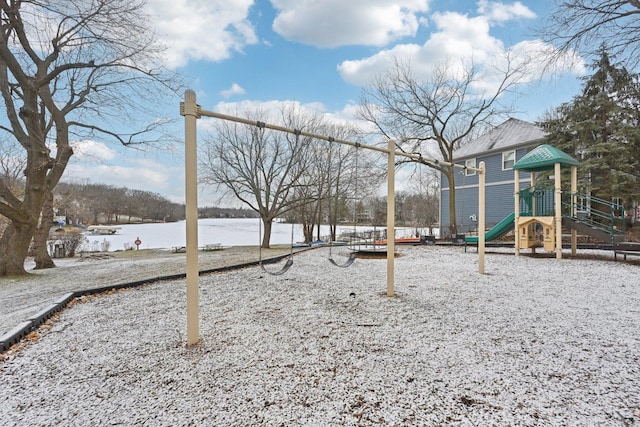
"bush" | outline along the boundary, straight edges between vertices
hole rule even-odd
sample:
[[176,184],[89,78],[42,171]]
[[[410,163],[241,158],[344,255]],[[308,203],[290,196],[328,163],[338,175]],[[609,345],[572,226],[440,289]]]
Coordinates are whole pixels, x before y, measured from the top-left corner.
[[82,233],[78,231],[72,230],[64,233],[60,238],[60,240],[64,246],[65,253],[65,257],[73,258],[78,250],[81,248],[84,243],[88,241]]

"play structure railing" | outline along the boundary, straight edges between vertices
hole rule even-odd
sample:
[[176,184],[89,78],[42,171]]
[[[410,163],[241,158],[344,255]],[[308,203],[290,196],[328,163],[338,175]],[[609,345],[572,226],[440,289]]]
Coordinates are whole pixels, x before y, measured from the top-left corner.
[[[585,194],[562,191],[562,216],[570,218],[576,222],[583,224],[595,230],[599,230],[611,236],[624,235],[626,226],[624,209],[618,204]],[[519,192],[520,202],[520,216],[528,217],[535,216],[555,216],[554,187],[546,185],[536,185],[524,189]]]
[[562,208],[563,216],[567,216],[594,229],[602,230],[612,236],[621,234],[624,235],[626,226],[624,208],[618,204],[602,199],[588,195],[579,193],[563,192],[562,199]]
[[519,192],[520,204],[520,216],[554,216],[555,212],[554,211],[554,187],[538,185],[525,188]]

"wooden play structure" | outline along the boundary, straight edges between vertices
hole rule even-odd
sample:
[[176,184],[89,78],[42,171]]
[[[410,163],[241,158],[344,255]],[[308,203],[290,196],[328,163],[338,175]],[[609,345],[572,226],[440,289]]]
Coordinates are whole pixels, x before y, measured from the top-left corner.
[[[546,144],[538,147],[528,153],[513,165],[514,176],[515,211],[515,254],[519,256],[521,249],[529,249],[533,252],[541,245],[545,251],[555,252],[557,260],[562,258],[562,225],[563,221],[562,202],[561,173],[562,167],[571,167],[571,194],[575,195],[577,188],[577,166],[579,162],[574,158],[554,147]],[[537,173],[553,171],[554,187],[536,186]],[[520,191],[520,171],[530,172],[532,186]],[[572,229],[572,254],[576,252],[577,240],[576,231]],[[575,215],[576,204],[575,200],[571,205],[573,211],[570,215]]]
[[[540,247],[549,252],[554,252],[557,259],[562,259],[562,227],[571,231],[571,255],[577,255],[577,234],[589,236],[616,248],[624,241],[625,233],[624,208],[618,203],[597,198],[589,194],[577,193],[577,172],[578,160],[550,145],[541,145],[528,153],[513,165],[514,179],[514,211],[493,227],[484,233],[485,241],[495,240],[507,234],[511,231],[515,231],[515,254],[519,255],[521,250],[528,249],[533,253]],[[563,167],[570,167],[570,190],[562,189],[561,174]],[[530,186],[521,190],[520,172],[530,172]],[[465,244],[477,244],[480,232],[477,236],[465,236]]]

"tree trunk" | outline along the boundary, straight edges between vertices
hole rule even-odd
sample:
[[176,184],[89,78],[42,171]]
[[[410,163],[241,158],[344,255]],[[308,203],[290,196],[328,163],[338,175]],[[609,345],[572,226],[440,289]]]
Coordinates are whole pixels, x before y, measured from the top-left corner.
[[27,223],[20,225],[16,225],[13,221],[6,228],[0,240],[0,277],[7,276],[26,275],[27,273],[24,267],[24,262],[27,256],[29,245],[35,229],[35,222],[32,224]]
[[12,212],[9,225],[5,230],[0,241],[0,277],[11,275],[27,275],[24,264],[28,252],[29,245],[36,230],[46,191],[46,174],[49,162],[48,151],[29,150],[25,174],[26,178],[24,200]]
[[47,243],[49,236],[49,232],[53,225],[53,195],[52,191],[47,190],[44,197],[40,223],[34,235],[34,257],[35,265],[34,269],[40,269],[55,268],[56,266],[51,258],[47,248]]
[[[317,239],[319,242],[322,238],[322,235],[321,228],[323,220],[322,217],[322,207],[320,206],[318,210],[317,217]],[[318,202],[321,203],[322,203],[322,201]]]
[[338,215],[337,200],[335,201],[337,202],[332,205],[334,206],[329,206],[329,218],[330,236],[331,242],[336,241],[337,226],[338,220]]
[[305,221],[302,225],[304,238],[305,243],[309,243],[313,240],[313,236],[314,224],[310,222]]
[[451,166],[449,166],[446,171],[446,176],[449,182],[449,229],[451,236],[455,236],[457,233],[457,231],[456,203],[455,203],[456,196],[454,168]]
[[261,219],[261,220],[263,224],[263,230],[262,243],[261,248],[266,249],[270,248],[270,240],[272,228],[272,219],[262,218]]

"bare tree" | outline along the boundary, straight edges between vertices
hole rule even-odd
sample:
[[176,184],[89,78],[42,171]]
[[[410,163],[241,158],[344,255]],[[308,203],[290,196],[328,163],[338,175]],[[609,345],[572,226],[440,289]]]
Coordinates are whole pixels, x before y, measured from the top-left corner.
[[[6,110],[6,122],[0,122],[0,129],[18,140],[26,158],[24,196],[18,196],[0,182],[0,213],[11,220],[0,240],[0,275],[26,274],[24,263],[30,241],[36,229],[44,201],[63,175],[73,151],[70,143],[71,137],[92,138],[99,136],[127,145],[157,141],[162,136],[158,131],[164,122],[151,115],[147,105],[161,105],[158,99],[173,83],[172,76],[159,65],[163,49],[156,43],[143,10],[144,0],[29,0],[0,1],[0,91]],[[140,117],[150,117],[147,124]]]
[[574,51],[596,54],[601,47],[605,46],[610,55],[627,64],[629,68],[634,68],[640,62],[640,0],[566,0],[557,3],[556,7],[549,16],[548,24],[540,31],[543,37],[548,41],[559,45],[561,52]]
[[356,223],[360,220],[367,200],[373,198],[380,192],[382,183],[386,178],[387,171],[386,166],[386,159],[379,153],[358,147],[352,147],[334,144],[328,178],[329,188],[328,201],[330,233],[332,240],[336,240],[337,225],[344,221]]
[[[14,139],[4,138],[0,146],[0,171],[4,185],[17,197],[19,198],[24,196],[25,182],[22,178],[27,165],[27,159],[22,148]],[[50,192],[45,192],[43,203],[42,212],[50,212],[50,215],[41,215],[39,219],[39,224],[34,235],[33,245],[30,250],[34,255],[35,266],[34,269],[50,268],[55,266],[49,254],[48,249],[47,242],[49,235],[49,231],[53,223],[53,194]],[[0,228],[0,233],[3,233],[7,224],[3,224]]]
[[308,166],[304,174],[300,176],[299,184],[294,188],[293,197],[296,200],[305,200],[308,201],[290,212],[295,216],[295,220],[301,223],[305,243],[310,243],[313,239],[313,232],[316,226],[320,221],[320,217],[322,214],[322,208],[327,186],[326,177],[326,147],[321,141],[315,141],[307,147],[307,154],[309,158]]
[[[311,157],[306,173],[301,177],[301,185],[296,189],[297,197],[309,200],[309,202],[295,210],[296,219],[301,222],[306,243],[312,241],[314,229],[317,229],[317,239],[321,238],[320,225],[326,221],[330,224],[331,239],[335,239],[335,233],[341,207],[345,208],[345,204],[340,201],[353,200],[359,195],[355,193],[358,187],[355,181],[358,176],[356,156],[360,154],[356,149],[336,142],[318,141],[313,141],[313,145],[308,147],[308,152]],[[331,138],[351,141],[355,143],[358,139],[358,130],[351,125],[344,123],[323,123],[316,132]],[[366,182],[373,183],[376,177],[367,172],[361,170],[360,180]],[[368,163],[362,155],[360,162],[363,169]]]
[[[204,139],[202,162],[202,181],[227,191],[260,215],[263,226],[262,248],[270,248],[271,227],[274,219],[310,202],[317,195],[294,192],[302,185],[301,179],[307,171],[311,158],[308,147],[312,144],[311,138],[300,135],[274,131],[261,127],[243,125],[219,120],[215,125],[215,132]],[[318,116],[304,115],[291,104],[283,104],[280,109],[281,120],[287,128],[314,132],[320,120]],[[267,121],[267,111],[252,111],[243,115],[257,121]]]
[[439,216],[438,208],[439,206],[439,197],[438,192],[439,188],[438,179],[438,174],[435,169],[425,168],[421,164],[416,164],[416,170],[412,173],[410,184],[408,190],[409,194],[408,201],[413,213],[412,218],[417,228],[428,227],[429,234],[433,234],[433,226],[437,223]]
[[[476,136],[498,119],[507,115],[513,109],[501,103],[501,97],[520,81],[525,65],[522,61],[516,68],[507,56],[502,69],[493,70],[493,75],[498,77],[490,91],[478,91],[476,87],[488,87],[478,69],[472,65],[467,67],[456,67],[447,63],[434,67],[430,79],[421,79],[413,71],[409,61],[404,62],[396,59],[393,66],[375,80],[372,86],[364,90],[360,110],[360,117],[374,125],[378,133],[396,141],[397,148],[405,152],[422,154],[429,159],[434,148],[441,159],[447,162],[453,162],[453,153],[460,145]],[[444,174],[448,181],[450,191],[449,206],[450,233],[457,233],[455,199],[454,168],[444,164],[411,159],[406,161],[419,163],[434,168]],[[459,73],[453,74],[451,69],[457,69]]]
[[[331,241],[336,241],[337,226],[342,218],[347,218],[351,221],[355,222],[355,201],[357,197],[358,170],[357,165],[359,150],[342,145],[331,143],[329,149],[327,177],[328,184],[326,197],[327,199],[327,214]],[[353,202],[349,213],[350,205],[349,200]]]

